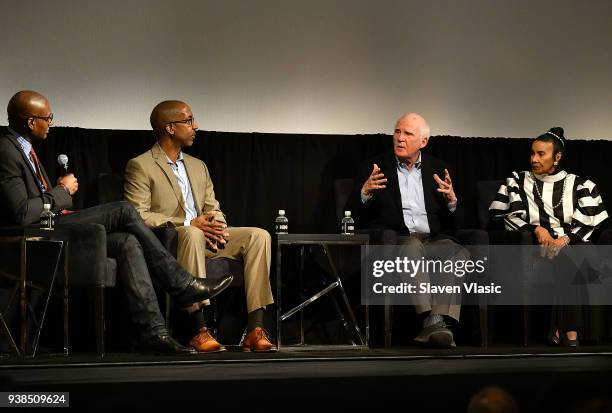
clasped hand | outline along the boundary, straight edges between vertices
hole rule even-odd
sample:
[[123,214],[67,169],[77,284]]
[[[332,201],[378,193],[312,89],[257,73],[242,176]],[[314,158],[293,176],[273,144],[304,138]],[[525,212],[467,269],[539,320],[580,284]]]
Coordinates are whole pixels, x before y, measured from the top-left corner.
[[540,246],[540,256],[545,258],[551,259],[555,258],[559,253],[561,249],[567,245],[566,239],[563,237],[555,239],[550,234],[544,227],[538,226],[534,231],[534,233]]
[[229,239],[229,233],[227,230],[227,225],[223,222],[217,221],[214,210],[210,212],[193,219],[190,224],[202,230],[205,236],[207,246],[214,251],[218,250],[220,245],[225,245]]

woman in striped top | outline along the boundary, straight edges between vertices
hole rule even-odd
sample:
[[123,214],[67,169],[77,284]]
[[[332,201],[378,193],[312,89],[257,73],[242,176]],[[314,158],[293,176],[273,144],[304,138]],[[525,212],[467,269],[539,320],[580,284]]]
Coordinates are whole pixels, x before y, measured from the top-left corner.
[[[593,232],[608,216],[596,186],[592,181],[567,172],[562,167],[565,154],[565,140],[563,128],[555,127],[533,141],[531,151],[531,171],[514,172],[500,188],[489,208],[491,216],[503,219],[507,230],[526,230],[532,232],[542,249],[542,255],[552,260],[558,255],[560,250],[568,245],[588,243]],[[570,346],[578,346],[577,331],[580,327],[582,315],[580,306],[559,306],[552,309],[550,341],[555,344],[563,343]],[[566,332],[565,337],[560,340],[559,331]]]

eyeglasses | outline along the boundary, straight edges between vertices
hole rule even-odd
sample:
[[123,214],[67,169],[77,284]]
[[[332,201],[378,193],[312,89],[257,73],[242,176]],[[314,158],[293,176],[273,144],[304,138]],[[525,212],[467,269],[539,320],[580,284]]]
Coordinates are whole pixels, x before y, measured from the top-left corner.
[[51,113],[46,117],[33,115],[28,115],[27,118],[32,118],[45,120],[48,124],[51,124],[53,120],[54,115],[55,114]]
[[186,126],[192,127],[195,121],[195,117],[191,117],[183,120],[173,121],[166,123],[169,124],[182,123],[188,125]]

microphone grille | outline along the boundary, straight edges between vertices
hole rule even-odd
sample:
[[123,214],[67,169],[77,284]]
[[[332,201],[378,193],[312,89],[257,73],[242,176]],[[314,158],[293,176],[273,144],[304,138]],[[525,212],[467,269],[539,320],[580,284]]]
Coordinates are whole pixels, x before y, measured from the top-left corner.
[[59,156],[58,154],[57,161],[58,163],[63,166],[67,165],[68,161],[68,156],[64,154],[60,154]]

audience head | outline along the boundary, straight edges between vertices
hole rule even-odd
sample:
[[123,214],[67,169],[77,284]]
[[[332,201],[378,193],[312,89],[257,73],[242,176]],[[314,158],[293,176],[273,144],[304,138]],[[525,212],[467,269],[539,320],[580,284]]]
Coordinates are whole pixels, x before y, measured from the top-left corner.
[[469,413],[518,413],[519,411],[518,404],[511,395],[500,387],[490,386],[482,389],[475,394],[470,400],[467,411]]
[[565,148],[566,141],[563,128],[559,127],[553,127],[547,132],[539,136],[532,142],[531,151],[531,162],[532,172],[539,174],[553,174],[563,169],[562,166],[566,151]]
[[178,146],[183,147],[192,145],[198,128],[198,125],[194,118],[190,107],[186,103],[175,100],[168,100],[157,104],[150,115],[150,123],[157,137],[161,141],[172,142]]
[[610,399],[598,397],[587,399],[578,402],[573,410],[576,413],[612,413],[612,402]]
[[28,90],[24,90],[16,93],[10,100],[7,106],[7,110],[9,126],[27,139],[37,139],[41,140],[46,138],[53,119],[53,115],[48,100],[41,94],[37,92]]
[[398,119],[395,126],[393,140],[394,153],[399,160],[403,162],[410,161],[411,163],[416,161],[418,157],[419,151],[427,145],[430,134],[430,129],[425,119],[417,113],[407,113]]

